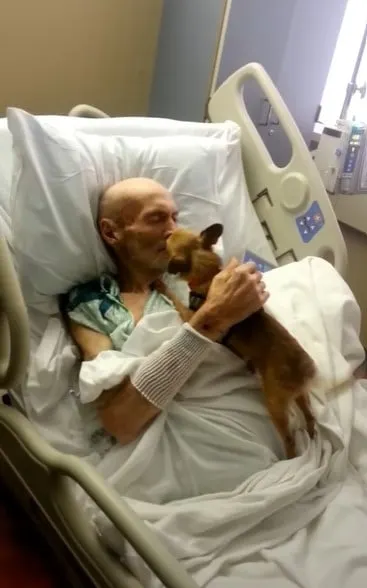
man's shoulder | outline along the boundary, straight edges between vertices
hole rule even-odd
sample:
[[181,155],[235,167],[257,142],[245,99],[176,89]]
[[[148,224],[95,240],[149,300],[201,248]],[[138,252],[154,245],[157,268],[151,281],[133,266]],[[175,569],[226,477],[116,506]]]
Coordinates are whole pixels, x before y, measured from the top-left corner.
[[81,304],[84,304],[92,302],[96,300],[101,300],[108,295],[113,296],[118,296],[119,292],[118,284],[115,275],[108,273],[103,273],[98,277],[83,283],[77,284],[71,288],[68,292],[60,297],[60,304],[65,312],[70,313]]

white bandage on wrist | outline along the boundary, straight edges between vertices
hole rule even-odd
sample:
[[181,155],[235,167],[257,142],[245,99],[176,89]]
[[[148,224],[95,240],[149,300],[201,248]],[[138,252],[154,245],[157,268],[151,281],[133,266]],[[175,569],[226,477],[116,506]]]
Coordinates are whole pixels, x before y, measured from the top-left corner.
[[174,338],[147,357],[132,378],[131,381],[135,388],[148,400],[159,409],[164,409],[178,392],[202,361],[208,352],[212,344],[210,340],[198,333],[187,324],[184,324]]

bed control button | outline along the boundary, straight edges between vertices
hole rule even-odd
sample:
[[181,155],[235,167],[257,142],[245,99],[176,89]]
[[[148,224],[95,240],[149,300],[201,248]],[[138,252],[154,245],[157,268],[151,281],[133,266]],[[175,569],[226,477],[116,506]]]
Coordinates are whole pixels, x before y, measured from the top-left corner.
[[303,242],[306,243],[310,242],[313,238],[323,227],[325,223],[324,217],[320,207],[317,201],[314,201],[306,212],[300,216],[296,217],[296,224],[301,237]]
[[245,263],[250,262],[255,263],[259,272],[264,273],[273,269],[275,269],[276,266],[268,262],[264,259],[254,253],[254,252],[247,250],[244,256],[243,261]]
[[294,212],[304,207],[309,194],[309,183],[303,174],[297,172],[286,174],[281,183],[283,193],[281,202],[283,207],[290,212]]

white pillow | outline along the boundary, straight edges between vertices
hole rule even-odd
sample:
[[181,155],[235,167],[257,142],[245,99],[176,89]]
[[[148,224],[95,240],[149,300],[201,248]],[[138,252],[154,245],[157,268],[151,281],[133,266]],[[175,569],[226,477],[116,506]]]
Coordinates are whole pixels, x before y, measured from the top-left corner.
[[62,130],[19,110],[11,110],[8,115],[9,127],[14,137],[14,166],[12,216],[13,231],[17,236],[14,244],[18,268],[27,302],[31,306],[48,313],[57,312],[57,301],[49,298],[67,290],[75,283],[87,280],[112,267],[112,263],[103,246],[95,228],[98,199],[103,187],[124,177],[139,176],[154,177],[172,191],[178,206],[181,224],[200,230],[213,222],[221,222],[218,177],[225,165],[229,138],[238,130],[231,124],[225,125],[223,135],[228,135],[228,139],[194,136],[149,138],[112,136],[106,137],[81,133],[69,128]]
[[[90,134],[152,137],[174,135],[196,135],[229,139],[230,143],[226,165],[223,169],[223,176],[220,181],[221,187],[219,191],[223,209],[224,234],[217,247],[218,252],[222,254],[226,261],[232,252],[241,259],[243,254],[247,249],[272,265],[277,265],[276,261],[257,216],[249,195],[242,167],[242,158],[240,140],[240,128],[232,122],[220,123],[201,123],[159,118],[135,117],[125,117],[94,119],[47,115],[40,118],[59,128],[67,126]],[[229,123],[233,130],[229,138],[226,127]]]
[[[53,115],[37,115],[36,118],[42,123],[47,123],[58,129],[67,129],[81,131],[85,133],[106,136],[112,136],[116,135],[148,137],[180,135],[194,135],[215,137],[222,138],[225,131],[222,123],[216,124],[197,123],[184,121],[177,121],[170,119],[139,117],[126,117],[104,118],[99,119]],[[11,181],[12,163],[12,137],[8,127],[7,118],[0,118],[0,204],[7,212],[9,208],[9,194]]]
[[[99,119],[95,118],[88,118],[53,115],[37,115],[36,118],[42,123],[47,123],[58,129],[68,129],[81,131],[90,134],[109,136],[113,135],[151,137],[171,135],[191,135],[207,136],[221,138],[226,131],[226,123],[211,123],[211,124],[150,117],[123,117],[103,118]],[[234,129],[234,123],[228,122]]]
[[[223,203],[225,208],[225,242],[230,244],[230,249],[238,250],[238,244],[249,249],[272,264],[276,264],[275,259],[267,242],[250,199],[242,170],[242,162],[240,144],[240,131],[238,126],[236,138],[228,152],[227,164],[224,170],[225,176],[222,181],[227,188],[219,194],[225,199]],[[135,117],[119,117],[98,119],[48,115],[39,115],[35,117],[41,122],[50,124],[57,129],[79,130],[85,133],[107,136],[115,135],[148,137],[182,135],[195,135],[222,138],[227,129],[223,123],[201,123],[159,118]],[[11,154],[12,138],[7,126],[7,119],[0,119],[0,147],[4,146],[0,163],[0,187],[1,185],[1,166],[5,171],[7,184],[10,184]],[[10,209],[7,195],[6,200],[6,210]],[[220,242],[218,251],[222,251],[222,245]]]
[[0,209],[8,213],[9,209],[10,191],[12,169],[12,138],[8,128],[6,118],[1,118],[0,121]]
[[[212,124],[177,121],[170,119],[139,117],[126,117],[104,118],[100,119],[50,115],[37,115],[36,118],[41,122],[50,124],[57,129],[67,129],[81,131],[85,133],[106,136],[116,135],[148,137],[175,135],[195,135],[223,138],[224,129],[223,124]],[[12,137],[7,125],[7,118],[0,118],[0,207],[9,213],[10,188],[12,171]]]
[[[241,163],[239,127],[231,122],[215,125],[211,136],[163,136],[150,138],[113,136],[99,136],[77,131],[72,124],[59,125],[59,117],[35,117],[17,109],[8,109],[8,120],[14,143],[14,164],[12,217],[17,263],[27,304],[49,314],[57,312],[57,295],[67,290],[76,283],[90,279],[112,266],[95,228],[98,197],[103,187],[124,177],[147,176],[155,178],[172,191],[178,205],[180,224],[198,230],[204,228],[213,222],[225,222],[223,241],[225,245],[224,258],[235,256],[241,258],[254,236],[246,231],[246,215],[252,218],[251,225],[257,228],[257,240],[260,235],[262,246],[267,247],[266,240],[247,194]],[[194,129],[196,123],[177,123],[176,127],[182,125]],[[198,123],[202,131],[212,126]],[[261,250],[251,245],[251,249],[261,255]],[[166,124],[173,133],[172,120]],[[233,223],[228,226],[227,218]]]

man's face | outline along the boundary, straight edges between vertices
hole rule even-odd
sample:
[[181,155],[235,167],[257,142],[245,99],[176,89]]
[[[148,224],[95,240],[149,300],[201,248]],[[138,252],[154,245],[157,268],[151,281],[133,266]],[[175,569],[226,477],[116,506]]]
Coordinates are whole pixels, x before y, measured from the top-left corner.
[[177,210],[173,201],[169,194],[163,194],[161,195],[153,195],[139,206],[129,222],[125,223],[121,236],[121,241],[115,249],[116,253],[121,256],[121,262],[126,255],[129,263],[141,267],[165,272],[168,262],[168,253],[166,247],[166,241],[176,227],[177,214]]

